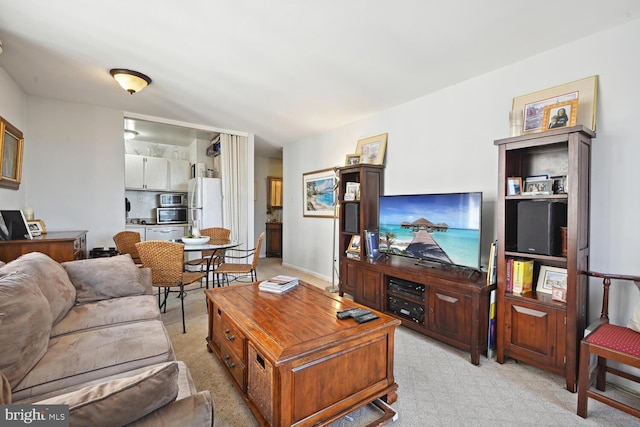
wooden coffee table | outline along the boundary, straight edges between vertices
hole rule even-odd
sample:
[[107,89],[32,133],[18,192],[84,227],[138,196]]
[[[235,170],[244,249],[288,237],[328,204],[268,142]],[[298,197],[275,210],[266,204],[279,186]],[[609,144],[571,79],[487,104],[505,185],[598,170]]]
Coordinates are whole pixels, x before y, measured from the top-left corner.
[[396,401],[397,395],[393,369],[395,328],[402,322],[382,313],[375,312],[380,318],[360,325],[353,319],[337,320],[336,311],[353,307],[365,307],[301,281],[297,287],[283,294],[276,294],[259,291],[257,284],[244,284],[206,290],[209,318],[207,343],[208,349],[220,358],[260,425],[283,426],[326,425],[363,406],[374,402],[382,411],[382,417],[373,424],[382,426],[396,415],[388,405]]

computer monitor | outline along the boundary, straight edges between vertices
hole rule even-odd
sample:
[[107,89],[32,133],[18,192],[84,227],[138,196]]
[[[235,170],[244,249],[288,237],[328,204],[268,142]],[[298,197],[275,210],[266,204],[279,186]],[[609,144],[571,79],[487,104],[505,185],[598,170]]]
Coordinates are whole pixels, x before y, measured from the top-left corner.
[[0,213],[4,222],[4,227],[0,227],[0,237],[4,240],[21,240],[32,239],[33,237],[22,211],[18,210],[1,210]]

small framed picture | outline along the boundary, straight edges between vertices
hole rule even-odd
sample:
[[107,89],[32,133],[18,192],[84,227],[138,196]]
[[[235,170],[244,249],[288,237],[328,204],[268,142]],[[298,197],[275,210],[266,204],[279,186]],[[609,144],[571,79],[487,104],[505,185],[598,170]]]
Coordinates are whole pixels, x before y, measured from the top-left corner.
[[546,195],[553,194],[553,179],[536,179],[532,180],[528,179],[525,182],[523,194],[530,195]]
[[566,289],[567,287],[567,271],[566,269],[542,265],[540,269],[536,288],[536,292],[546,293],[551,295],[553,292],[553,288]]
[[554,194],[563,194],[567,192],[566,189],[566,176],[556,176],[550,178],[553,179],[553,183],[552,190]]
[[29,230],[30,234],[35,237],[35,236],[39,236],[45,232],[47,231],[43,231],[43,228],[40,221],[33,220],[35,221],[27,221],[27,223]]
[[574,99],[568,101],[560,102],[548,105],[544,107],[543,118],[543,126],[542,130],[549,130],[562,127],[575,126],[577,122],[578,99]]
[[361,245],[360,239],[360,235],[353,235],[351,238],[347,251],[360,253]]
[[345,194],[345,200],[351,201],[355,200],[359,200],[360,196],[360,184],[357,182],[348,182],[346,183]]
[[522,178],[520,177],[508,177],[507,180],[507,194],[508,196],[521,194],[522,190]]
[[346,166],[359,164],[361,162],[361,158],[360,154],[347,154],[346,157],[345,164]]

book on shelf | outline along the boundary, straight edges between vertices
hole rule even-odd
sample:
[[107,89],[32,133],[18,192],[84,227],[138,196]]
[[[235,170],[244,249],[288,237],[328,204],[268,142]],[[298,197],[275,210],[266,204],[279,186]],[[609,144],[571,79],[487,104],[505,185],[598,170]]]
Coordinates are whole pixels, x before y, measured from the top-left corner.
[[263,291],[271,292],[276,293],[282,293],[287,291],[297,286],[299,281],[297,277],[282,275],[278,275],[267,280],[263,281],[259,284],[259,289]]
[[532,292],[533,288],[533,276],[534,262],[533,260],[519,259],[514,259],[513,264],[512,278],[513,284],[513,294],[523,294]]
[[491,285],[497,283],[497,240],[494,240],[491,245],[490,249],[489,262],[487,270],[487,285]]
[[346,251],[346,257],[350,259],[359,260],[361,259],[360,252],[356,252]]
[[491,358],[495,355],[496,347],[496,293],[497,293],[495,289],[490,292],[489,318],[488,329],[488,337],[487,358]]
[[514,259],[510,258],[506,260],[506,268],[505,287],[505,291],[509,293],[513,292],[513,260]]
[[367,257],[372,258],[377,258],[381,255],[379,251],[379,230],[365,230],[365,246]]

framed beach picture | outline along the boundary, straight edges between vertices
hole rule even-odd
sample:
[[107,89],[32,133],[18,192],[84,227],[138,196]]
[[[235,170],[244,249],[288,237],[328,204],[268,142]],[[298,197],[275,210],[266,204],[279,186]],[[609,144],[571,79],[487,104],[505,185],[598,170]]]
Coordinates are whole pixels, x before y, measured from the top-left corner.
[[308,217],[334,217],[334,207],[336,200],[335,188],[336,184],[336,178],[333,168],[320,170],[306,173],[303,174],[303,216]]
[[507,180],[507,194],[508,196],[521,194],[522,190],[522,178],[520,177],[508,177]]
[[382,134],[358,140],[356,151],[356,155],[360,155],[360,163],[363,163],[379,165],[383,165],[388,133]]
[[566,269],[542,265],[540,268],[539,275],[536,288],[536,292],[539,292],[548,294],[552,294],[553,288],[567,289],[567,271]]

